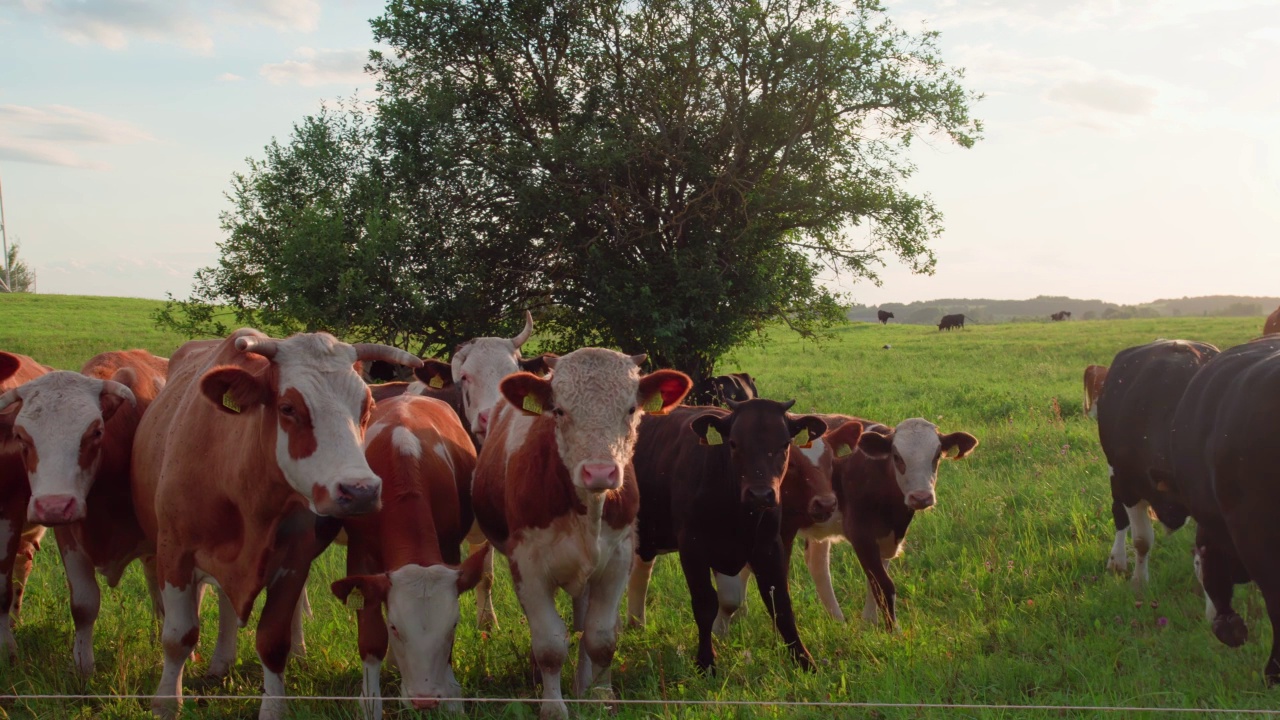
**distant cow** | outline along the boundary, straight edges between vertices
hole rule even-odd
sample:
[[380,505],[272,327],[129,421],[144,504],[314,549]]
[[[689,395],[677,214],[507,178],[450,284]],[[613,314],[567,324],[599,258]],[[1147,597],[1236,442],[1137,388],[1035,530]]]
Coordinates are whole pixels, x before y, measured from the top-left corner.
[[1097,420],[1097,403],[1108,373],[1108,367],[1097,365],[1088,365],[1084,372],[1084,396],[1083,411],[1086,416],[1092,419]]
[[[156,550],[156,570],[164,612],[162,635],[164,666],[151,707],[160,717],[174,717],[181,703],[183,668],[199,638],[198,589],[204,578],[219,587],[220,613],[246,623],[258,596],[265,590],[255,644],[263,667],[264,690],[259,717],[277,719],[286,713],[284,671],[291,645],[294,612],[304,589],[316,543],[316,515],[340,517],[376,511],[381,501],[381,479],[369,468],[361,444],[374,402],[354,366],[358,361],[383,360],[415,366],[421,361],[398,349],[383,345],[342,343],[326,333],[300,334],[279,340],[242,328],[223,340],[187,342],[171,358],[168,382],[140,422],[133,448],[133,490],[138,519]],[[224,672],[235,659],[235,633],[226,644],[221,633],[209,665]]]
[[[472,526],[470,488],[477,451],[451,407],[432,399],[406,395],[375,404],[364,444],[368,464],[382,480],[383,507],[377,512],[342,519],[348,536],[347,577],[332,583],[332,591],[358,613],[360,656],[364,666],[362,693],[366,718],[381,718],[380,666],[390,648],[401,678],[402,696],[416,709],[433,709],[442,699],[462,696],[450,663],[455,629],[459,617],[458,596],[478,583],[489,548],[484,544],[460,567],[460,544]],[[448,709],[461,710],[460,702],[448,703]]]
[[958,328],[963,329],[966,317],[964,314],[952,314],[943,316],[938,325],[939,331],[945,330],[949,331],[954,328]]
[[1069,319],[1071,316],[1071,312],[1067,311],[1061,311],[1050,314],[1050,316],[1052,321],[1063,321]]
[[1275,334],[1280,334],[1280,307],[1278,307],[1267,319],[1264,324],[1263,335]]
[[888,320],[895,318],[894,313],[888,311],[882,310],[878,310],[877,315],[878,320],[883,324],[887,324]]
[[1248,630],[1243,618],[1232,607],[1233,585],[1253,580],[1261,591],[1273,630],[1270,654],[1263,673],[1269,686],[1280,682],[1280,558],[1275,553],[1280,544],[1280,485],[1276,481],[1275,439],[1280,432],[1280,337],[1268,336],[1229,349],[1206,363],[1187,386],[1173,422],[1172,444],[1175,470],[1172,479],[1197,524],[1195,559],[1197,574],[1207,595],[1206,613],[1217,639],[1236,648],[1247,640]]
[[729,402],[744,402],[758,397],[758,391],[752,376],[747,373],[733,373],[704,379],[699,385],[696,394],[699,398],[718,406],[724,406]]
[[488,436],[480,454],[473,487],[473,501],[477,522],[494,547],[508,557],[517,596],[529,623],[533,658],[543,686],[542,718],[566,718],[560,676],[567,653],[566,628],[556,608],[556,590],[561,589],[575,599],[575,627],[583,629],[572,692],[580,698],[597,683],[607,688],[617,637],[618,606],[631,568],[639,492],[631,460],[642,415],[669,412],[680,403],[692,385],[688,377],[671,369],[640,376],[644,355],[630,357],[610,350],[586,347],[551,361],[552,373],[546,379],[522,372],[500,381],[501,401],[492,407]]
[[[9,657],[16,657],[17,645],[11,629],[19,618],[26,582],[32,568],[34,555],[46,528],[28,521],[28,507],[31,494],[23,459],[23,455],[30,452],[24,442],[12,432],[16,411],[13,407],[0,413],[0,519],[5,522],[4,546],[0,547],[0,652]],[[26,383],[53,370],[24,355],[0,352],[0,397]]]
[[14,433],[22,440],[31,495],[27,516],[30,522],[54,526],[70,589],[72,615],[76,628],[73,652],[76,668],[87,677],[94,668],[93,629],[101,603],[95,567],[114,588],[130,562],[151,552],[134,513],[130,483],[130,464],[136,428],[144,411],[164,385],[168,361],[141,350],[102,353],[85,363],[81,373],[64,371],[50,372],[0,396],[0,412],[7,406],[18,406],[12,421]]
[[1107,568],[1121,573],[1127,569],[1126,530],[1130,532],[1136,557],[1132,583],[1135,590],[1143,589],[1148,579],[1148,555],[1154,543],[1154,533],[1147,509],[1153,509],[1160,522],[1173,531],[1185,524],[1187,511],[1178,495],[1165,479],[1173,470],[1170,434],[1175,411],[1188,385],[1205,364],[1218,354],[1218,349],[1210,344],[1180,340],[1162,340],[1120,351],[1110,366],[1097,407],[1099,441],[1109,464],[1115,537]]

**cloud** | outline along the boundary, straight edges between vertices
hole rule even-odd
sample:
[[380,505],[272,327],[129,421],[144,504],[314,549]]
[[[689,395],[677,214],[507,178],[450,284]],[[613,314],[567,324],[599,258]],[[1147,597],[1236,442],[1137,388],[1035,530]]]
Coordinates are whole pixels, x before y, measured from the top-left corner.
[[936,29],[980,25],[1000,25],[1021,32],[1043,29],[1066,33],[1083,32],[1095,30],[1147,30],[1164,26],[1197,24],[1204,15],[1265,6],[1274,0],[1216,0],[1212,4],[1199,0],[898,0],[891,3],[896,15],[913,24],[925,22]]
[[1048,89],[1044,98],[1064,105],[1127,115],[1147,115],[1153,110],[1158,92],[1155,88],[1125,81],[1114,77],[1101,76],[1087,80],[1062,82]]
[[123,145],[155,141],[149,133],[127,122],[72,107],[57,105],[35,107],[0,103],[0,159],[41,164],[92,169],[106,169],[106,165],[81,157],[73,146],[82,145]]
[[279,30],[307,32],[314,31],[318,26],[321,10],[318,0],[231,0],[229,11],[224,9],[224,15],[234,22],[265,25]]
[[278,63],[262,65],[259,74],[274,85],[296,84],[308,87],[337,84],[358,85],[369,83],[371,78],[363,71],[369,50],[361,48],[339,49],[317,49],[302,47],[294,51],[297,58]]
[[216,79],[221,82],[235,82],[243,80],[242,76],[229,72],[225,72],[216,77]]

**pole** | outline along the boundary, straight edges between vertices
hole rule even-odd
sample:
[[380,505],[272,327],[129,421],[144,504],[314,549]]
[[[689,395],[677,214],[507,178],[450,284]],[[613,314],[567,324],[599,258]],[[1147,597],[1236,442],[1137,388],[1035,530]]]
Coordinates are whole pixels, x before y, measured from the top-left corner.
[[4,216],[3,201],[2,184],[0,184],[0,248],[2,248],[4,260],[4,278],[1,284],[3,292],[11,292],[12,288],[10,259],[8,250]]

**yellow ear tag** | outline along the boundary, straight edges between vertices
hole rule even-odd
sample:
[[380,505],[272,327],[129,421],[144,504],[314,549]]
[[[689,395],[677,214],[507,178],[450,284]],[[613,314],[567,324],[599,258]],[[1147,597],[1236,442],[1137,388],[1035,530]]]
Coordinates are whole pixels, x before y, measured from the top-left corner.
[[236,413],[242,412],[240,406],[236,403],[229,390],[224,393],[222,400],[222,405],[229,410]]
[[365,599],[362,592],[359,588],[353,588],[347,599],[346,605],[353,610],[362,610],[364,607]]
[[711,446],[723,444],[723,439],[720,433],[713,425],[708,425],[705,437],[705,444]]
[[444,382],[442,378],[438,375],[433,375],[427,385],[432,388],[439,389],[444,386]]
[[812,442],[807,428],[802,428],[801,430],[793,439],[794,444],[798,447],[804,449],[812,448]]
[[847,443],[841,443],[835,450],[835,457],[840,458],[845,457],[852,454],[853,450]]
[[643,408],[646,413],[653,415],[663,415],[662,409],[664,404],[661,393],[654,393],[645,403]]
[[526,413],[532,415],[541,415],[543,411],[543,407],[539,399],[534,394],[527,394],[523,400],[521,409]]

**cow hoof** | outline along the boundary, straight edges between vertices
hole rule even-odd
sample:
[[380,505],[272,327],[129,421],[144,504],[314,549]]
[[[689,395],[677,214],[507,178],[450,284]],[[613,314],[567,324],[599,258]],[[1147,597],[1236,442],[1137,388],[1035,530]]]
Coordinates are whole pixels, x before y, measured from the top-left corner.
[[627,621],[627,627],[633,629],[643,628],[645,624],[645,619],[634,616],[630,616]]
[[496,613],[491,610],[488,612],[478,612],[476,621],[478,629],[487,631],[499,629]]
[[1118,557],[1114,555],[1109,557],[1107,564],[1107,570],[1113,572],[1121,574],[1127,572],[1127,555]]
[[568,716],[567,704],[562,701],[554,701],[542,703],[539,715],[540,720],[567,720]]
[[152,699],[151,706],[152,712],[155,716],[164,720],[171,720],[176,716],[179,706],[179,702],[176,698],[168,697],[162,698],[158,697]]
[[1212,626],[1214,635],[1224,644],[1231,648],[1239,647],[1246,642],[1248,635],[1247,626],[1242,617],[1237,614],[1233,613],[1226,615],[1220,615],[1214,619]]
[[713,623],[712,632],[716,637],[724,638],[728,635],[732,622],[732,616],[727,614],[721,609]]

